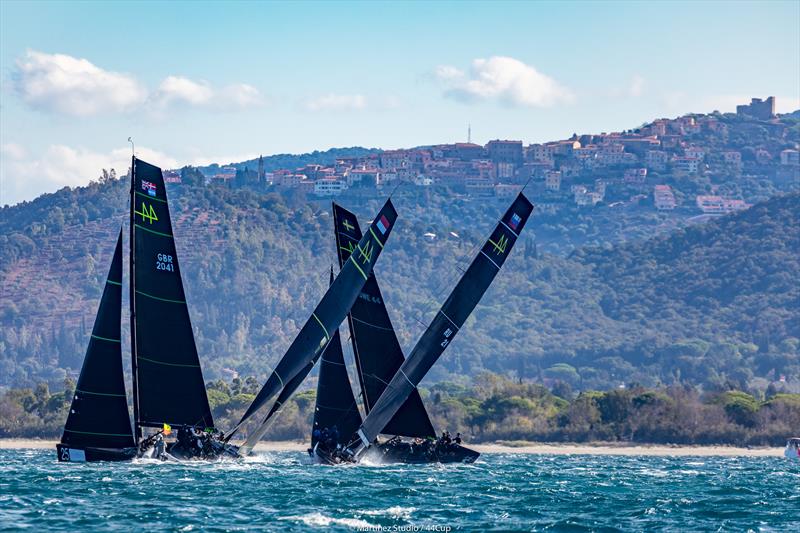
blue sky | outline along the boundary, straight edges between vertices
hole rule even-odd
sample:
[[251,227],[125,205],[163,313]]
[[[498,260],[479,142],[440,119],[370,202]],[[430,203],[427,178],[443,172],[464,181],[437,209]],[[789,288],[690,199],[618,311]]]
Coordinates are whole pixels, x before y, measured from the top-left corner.
[[626,129],[658,117],[730,109],[751,96],[776,95],[780,112],[800,107],[800,2],[511,2],[415,2],[411,3],[113,2],[11,2],[0,2],[0,145],[0,204],[13,203],[68,185],[80,185],[96,177],[102,167],[114,166],[123,172],[129,152],[127,137],[134,136],[139,155],[163,167],[213,162],[226,163],[259,155],[356,145],[391,148],[465,140],[467,124],[471,122],[474,142],[506,137],[535,143],[579,133]]

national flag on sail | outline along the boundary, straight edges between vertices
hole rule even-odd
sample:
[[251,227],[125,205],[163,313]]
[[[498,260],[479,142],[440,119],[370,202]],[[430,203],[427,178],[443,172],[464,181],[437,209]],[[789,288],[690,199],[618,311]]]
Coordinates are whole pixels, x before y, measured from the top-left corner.
[[153,183],[143,180],[142,180],[141,184],[142,190],[143,190],[150,196],[156,197],[156,185]]
[[383,215],[379,218],[376,223],[376,227],[378,228],[382,235],[384,235],[389,228],[390,224],[387,218]]
[[521,220],[521,218],[518,214],[514,213],[513,214],[509,222],[510,227],[515,230],[516,230]]

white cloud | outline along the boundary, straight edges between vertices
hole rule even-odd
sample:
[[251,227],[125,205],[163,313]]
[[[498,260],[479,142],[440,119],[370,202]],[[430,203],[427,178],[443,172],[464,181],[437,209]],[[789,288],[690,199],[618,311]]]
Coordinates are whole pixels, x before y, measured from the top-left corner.
[[339,94],[329,93],[329,94],[319,97],[306,100],[304,106],[306,110],[314,112],[323,111],[349,111],[362,110],[367,107],[367,99],[363,95],[357,94],[347,95],[349,94]]
[[205,83],[199,83],[184,77],[176,76],[167,76],[161,83],[158,89],[153,95],[153,99],[160,105],[169,105],[173,103],[178,103],[196,105],[203,105],[208,103],[211,99],[214,93],[212,89]]
[[628,92],[629,96],[636,97],[642,96],[646,83],[645,79],[639,74],[635,74],[631,79],[630,84],[628,88]]
[[217,98],[218,102],[218,107],[226,109],[241,109],[260,106],[265,102],[257,88],[247,84],[234,84],[223,88],[219,93]]
[[461,101],[497,101],[507,105],[518,107],[549,107],[560,102],[569,102],[573,100],[572,93],[552,78],[538,71],[533,67],[511,57],[493,56],[487,59],[477,59],[473,60],[469,74],[449,65],[440,66],[435,69],[434,77],[446,87],[445,96]]
[[441,81],[460,81],[465,77],[465,73],[461,70],[455,67],[447,65],[440,65],[442,66],[437,66],[434,72],[434,77]]
[[218,111],[234,111],[261,105],[264,101],[258,89],[248,84],[233,84],[216,89],[204,81],[196,81],[182,76],[168,75],[154,91],[150,91],[132,76],[104,70],[89,61],[62,54],[49,54],[29,50],[24,57],[18,60],[12,78],[14,90],[26,104],[35,109],[74,116],[86,116],[104,113],[119,113],[142,109],[160,114],[173,107],[189,106]]
[[[51,145],[36,157],[30,157],[29,151],[14,142],[2,146],[0,152],[0,205],[17,203],[26,200],[30,200],[46,192],[53,192],[65,186],[81,186],[100,176],[102,169],[115,169],[118,175],[126,173],[130,163],[130,147],[123,147],[104,153],[61,145]],[[178,161],[160,152],[144,147],[137,147],[136,152],[138,156],[163,168],[173,168],[178,166]]]
[[21,99],[33,108],[71,115],[84,116],[110,111],[115,112],[130,110],[144,102],[147,96],[147,90],[131,76],[101,69],[85,59],[81,59],[62,54],[48,54],[29,50],[25,56],[17,61],[13,81],[14,88]]
[[170,76],[163,80],[158,89],[153,95],[152,100],[158,111],[177,105],[203,107],[220,111],[233,111],[258,106],[263,103],[263,99],[259,91],[253,86],[246,84],[234,84],[226,86],[219,90],[215,90],[205,81],[198,82],[185,77],[175,76]]

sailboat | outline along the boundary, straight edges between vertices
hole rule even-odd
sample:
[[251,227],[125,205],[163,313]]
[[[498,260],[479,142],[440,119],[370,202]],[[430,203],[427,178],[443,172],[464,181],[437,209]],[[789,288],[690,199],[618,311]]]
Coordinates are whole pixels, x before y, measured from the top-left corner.
[[[181,276],[162,170],[133,156],[131,171],[129,260],[130,266],[131,361],[133,409],[133,428],[129,417],[122,365],[121,340],[122,231],[119,236],[87,351],[57,454],[59,461],[125,460],[145,456],[176,459],[214,459],[224,456],[238,457],[237,447],[222,442],[213,421],[204,383]],[[175,428],[178,439],[172,442],[164,441]]]
[[[404,362],[405,358],[387,310],[374,271],[347,317],[354,359],[365,413],[368,414],[384,391],[388,383]],[[437,461],[473,462],[479,454],[464,447],[451,449],[451,453],[437,457],[432,453],[436,433],[418,390],[414,389],[380,433],[393,437],[379,446],[382,462],[419,463]],[[354,429],[348,416],[346,429],[342,427],[342,412],[327,408],[334,400],[328,391],[336,391],[341,398],[340,404],[348,404],[352,391],[344,364],[326,367],[326,359],[324,355],[319,377],[313,430],[334,433],[340,438],[323,440],[321,447],[316,445],[312,434],[312,455],[327,463],[337,461],[336,454],[329,453],[336,444],[346,445],[361,423],[360,416]],[[362,236],[357,217],[353,213],[334,203],[333,208],[334,231],[338,258],[340,265],[346,261],[354,249],[354,245]]]
[[[417,387],[462,327],[505,262],[533,210],[533,204],[520,192],[515,200],[502,217],[429,326],[423,334],[408,357],[404,360],[366,416],[344,451],[335,454],[338,461],[357,462],[368,456],[382,461],[392,441],[382,444],[377,439],[407,404],[417,391]],[[477,457],[477,453],[466,449],[457,443],[437,442],[433,449],[427,448],[422,455],[429,457],[423,462],[459,460],[472,463]]]
[[397,213],[389,198],[375,218],[367,231],[354,247],[354,251],[346,261],[322,298],[268,378],[236,426],[228,434],[224,442],[229,441],[252,417],[277,396],[266,416],[247,437],[239,449],[240,455],[248,454],[265,433],[282,405],[293,393],[306,377],[336,334],[340,325],[355,302],[368,279],[395,225]]

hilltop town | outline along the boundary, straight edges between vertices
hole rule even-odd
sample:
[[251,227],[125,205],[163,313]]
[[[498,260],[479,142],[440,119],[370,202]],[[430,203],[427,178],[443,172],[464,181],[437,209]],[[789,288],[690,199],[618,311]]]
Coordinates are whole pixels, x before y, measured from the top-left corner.
[[[299,168],[266,169],[264,159],[221,167],[215,165],[204,169],[205,182],[230,187],[251,187],[299,191],[313,197],[335,197],[346,193],[373,192],[375,188],[392,188],[402,183],[420,187],[445,187],[460,195],[510,197],[525,183],[537,201],[537,212],[556,212],[567,203],[588,208],[602,203],[610,207],[643,206],[662,212],[679,210],[688,215],[720,215],[747,208],[750,204],[772,195],[761,186],[764,179],[780,191],[797,184],[800,167],[798,117],[791,115],[776,116],[774,96],[738,106],[736,114],[692,114],[670,119],[658,119],[632,130],[609,133],[574,135],[568,139],[525,145],[521,140],[492,140],[484,146],[470,142],[371,152],[361,157],[338,157],[333,164],[308,164]],[[179,183],[186,174],[186,170],[168,172],[167,180]]]
[[[774,98],[742,106],[736,114],[715,113],[656,120],[629,131],[574,136],[570,139],[526,146],[520,141],[491,141],[485,146],[463,143],[389,151],[349,147],[300,155],[276,155],[225,166],[189,167],[167,172],[174,230],[200,348],[208,356],[206,369],[210,380],[231,374],[260,375],[293,337],[297,323],[327,284],[332,248],[329,201],[332,196],[362,217],[375,213],[379,200],[392,192],[403,222],[378,269],[402,344],[413,343],[431,301],[444,297],[470,248],[483,240],[487,225],[523,185],[537,207],[512,263],[485,299],[485,309],[503,309],[500,322],[477,319],[453,349],[453,356],[437,367],[436,380],[481,369],[545,380],[554,364],[569,363],[576,370],[567,372],[573,386],[602,388],[625,380],[651,385],[683,380],[719,384],[730,378],[748,384],[764,379],[797,384],[795,273],[797,269],[795,208],[798,190],[800,114],[774,115]],[[78,370],[114,238],[127,215],[128,181],[108,172],[96,182],[0,209],[0,386],[46,380],[53,384]],[[688,358],[677,378],[669,349]],[[763,305],[774,311],[754,326],[750,318],[764,314]],[[726,359],[730,345],[742,346],[734,361]]]

